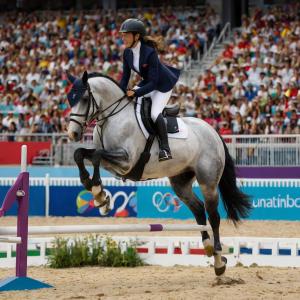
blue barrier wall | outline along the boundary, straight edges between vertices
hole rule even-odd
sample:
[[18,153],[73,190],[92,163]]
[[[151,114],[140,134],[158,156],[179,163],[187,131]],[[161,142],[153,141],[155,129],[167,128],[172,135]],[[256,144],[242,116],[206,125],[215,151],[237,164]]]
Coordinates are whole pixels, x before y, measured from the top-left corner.
[[[186,219],[194,217],[188,209],[178,198],[170,187],[165,179],[153,181],[149,181],[135,184],[131,182],[124,183],[112,178],[104,178],[103,183],[112,200],[112,210],[108,215],[114,217],[164,218]],[[256,220],[300,220],[300,180],[274,180],[248,179],[240,182],[242,191],[252,196],[252,203],[253,209],[249,219]],[[98,209],[94,207],[93,197],[90,192],[85,191],[77,178],[52,178],[50,181],[50,188],[49,215],[54,216],[100,216]],[[43,178],[37,179],[31,178],[30,197],[30,207],[29,212],[31,216],[45,215],[45,187]],[[13,179],[9,180],[0,178],[0,202],[1,204],[9,187],[13,184]],[[221,217],[225,219],[226,215],[221,202],[219,208]],[[194,190],[202,200],[203,198],[199,188],[195,186]],[[11,210],[10,215],[16,215],[16,207]]]
[[[32,186],[29,191],[30,195],[29,211],[29,215],[34,216],[44,216],[45,214],[45,198],[44,196],[45,192],[45,187],[43,186]],[[4,186],[0,183],[1,184],[0,189],[0,202],[1,206],[4,199],[4,198],[11,185],[7,186]],[[17,215],[17,203],[15,202],[12,207],[7,214],[8,215],[13,216]]]

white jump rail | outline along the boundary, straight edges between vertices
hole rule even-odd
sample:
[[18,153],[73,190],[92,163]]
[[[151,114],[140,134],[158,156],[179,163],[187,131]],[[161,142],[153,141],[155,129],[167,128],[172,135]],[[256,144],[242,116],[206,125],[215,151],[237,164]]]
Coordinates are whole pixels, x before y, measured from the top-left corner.
[[[66,234],[73,233],[71,234],[82,233],[99,233],[122,232],[149,232],[172,231],[211,231],[211,227],[207,225],[179,224],[123,224],[121,225],[76,225],[54,226],[29,226],[28,231],[29,235],[46,234]],[[0,228],[0,235],[11,235],[16,234],[16,227],[11,226]]]
[[20,244],[21,242],[21,237],[16,237],[4,236],[0,236],[0,243],[13,243]]

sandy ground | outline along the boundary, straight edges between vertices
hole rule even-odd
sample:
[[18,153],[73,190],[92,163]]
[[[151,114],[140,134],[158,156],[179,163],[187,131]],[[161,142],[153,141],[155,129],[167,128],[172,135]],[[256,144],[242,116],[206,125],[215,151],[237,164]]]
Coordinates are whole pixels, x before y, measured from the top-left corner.
[[[30,267],[28,273],[30,277],[44,281],[54,286],[54,288],[33,291],[19,292],[8,292],[0,293],[0,299],[130,299],[140,300],[147,299],[189,299],[300,299],[300,268],[238,267],[228,268],[225,276],[217,279],[212,268],[196,267],[168,267],[148,266],[136,268],[110,268],[88,267],[77,269],[62,269],[58,270],[42,267],[38,268]],[[221,235],[227,236],[290,237],[300,237],[300,222],[267,222],[246,221],[237,229],[230,223],[224,221],[221,225]],[[90,224],[135,223],[194,223],[194,221],[132,219],[66,218],[30,218],[30,225]],[[0,226],[16,224],[15,218],[8,217],[0,219]],[[14,269],[0,269],[0,279],[13,275]],[[197,235],[197,232],[175,233],[167,232],[160,235]]]

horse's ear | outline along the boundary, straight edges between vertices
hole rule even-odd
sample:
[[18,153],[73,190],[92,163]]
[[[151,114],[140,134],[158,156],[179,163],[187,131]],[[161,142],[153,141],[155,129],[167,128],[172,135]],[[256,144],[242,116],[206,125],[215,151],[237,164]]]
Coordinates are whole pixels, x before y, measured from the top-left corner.
[[83,74],[82,79],[83,84],[86,85],[88,80],[88,74],[86,70]]
[[76,77],[75,77],[68,72],[66,72],[68,80],[73,84],[76,79]]

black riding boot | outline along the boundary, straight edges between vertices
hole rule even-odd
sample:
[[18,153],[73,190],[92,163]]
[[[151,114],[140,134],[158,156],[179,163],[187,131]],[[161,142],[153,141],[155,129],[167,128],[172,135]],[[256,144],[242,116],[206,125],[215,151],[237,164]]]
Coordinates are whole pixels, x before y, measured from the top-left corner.
[[158,136],[159,148],[160,148],[159,155],[159,161],[162,161],[172,159],[172,157],[171,152],[169,147],[167,131],[165,122],[163,117],[162,114],[159,114],[155,122],[155,125]]

